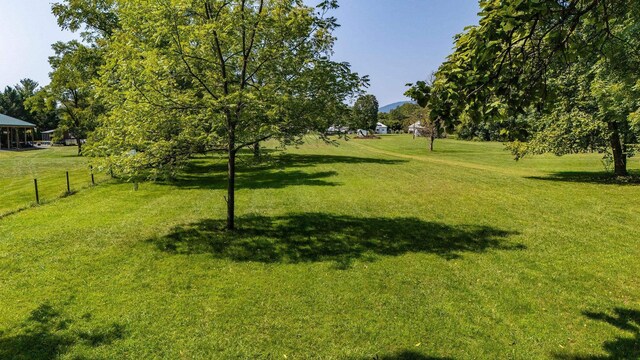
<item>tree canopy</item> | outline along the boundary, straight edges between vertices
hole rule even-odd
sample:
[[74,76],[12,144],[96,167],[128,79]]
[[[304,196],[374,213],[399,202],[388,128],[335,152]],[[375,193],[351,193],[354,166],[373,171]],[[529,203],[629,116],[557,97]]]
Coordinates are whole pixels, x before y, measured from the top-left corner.
[[6,87],[4,91],[0,93],[0,113],[29,122],[37,126],[38,130],[47,130],[56,128],[59,120],[55,111],[51,111],[48,107],[41,103],[36,104],[33,99],[34,95],[38,93],[41,89],[38,83],[31,79],[23,79],[17,85]]
[[[413,99],[422,108],[418,114],[421,127],[415,130],[421,135],[429,138],[429,150],[433,152],[435,139],[442,136],[445,131],[445,126],[447,117],[443,116],[434,109],[438,109],[437,102],[437,98],[434,96],[433,91],[435,76],[432,76],[430,80],[426,81],[419,81],[414,84],[408,84],[409,88],[404,95]],[[414,136],[417,134],[414,131]]]
[[[617,175],[626,175],[626,159],[633,154],[633,148],[637,135],[630,121],[631,115],[639,109],[633,97],[639,79],[638,23],[640,19],[640,3],[631,0],[517,1],[481,0],[480,25],[468,28],[456,38],[455,51],[440,68],[437,74],[430,103],[432,110],[445,117],[463,122],[500,121],[525,115],[531,128],[538,133],[530,143],[528,138],[515,146],[519,155],[529,152],[551,151],[559,154],[578,151],[607,151],[612,155]],[[599,143],[607,143],[608,147],[597,146],[584,136],[593,136],[597,134]],[[563,91],[564,86],[570,83],[576,84],[572,88],[580,92]],[[579,115],[584,121],[570,121],[568,114]],[[571,133],[564,141],[552,134]],[[605,126],[593,126],[598,122]],[[580,141],[567,142],[571,138]]]
[[376,128],[378,120],[379,104],[377,98],[371,94],[366,94],[358,98],[353,106],[352,111],[353,126],[359,129],[368,130],[372,130]]
[[412,103],[406,103],[392,110],[388,113],[380,113],[378,119],[394,131],[406,131],[408,127],[412,124],[422,120],[421,115],[422,109],[419,105]]
[[236,156],[240,150],[270,139],[289,144],[300,140],[309,130],[325,130],[332,115],[344,111],[343,101],[357,93],[366,80],[351,71],[348,64],[335,62],[330,59],[335,38],[331,33],[337,25],[335,19],[326,14],[337,5],[335,1],[325,1],[317,8],[308,7],[295,0],[237,0],[196,2],[184,0],[148,0],[135,2],[115,0],[108,10],[114,11],[118,24],[104,42],[104,64],[97,91],[97,97],[103,100],[108,110],[91,140],[90,153],[104,158],[106,165],[117,175],[128,177],[154,177],[170,175],[193,154],[219,150],[228,156],[228,229],[234,229]]
[[88,135],[96,128],[98,116],[105,111],[101,101],[95,96],[95,86],[94,82],[98,76],[98,71],[103,62],[102,49],[97,46],[86,45],[78,41],[56,42],[52,47],[55,53],[49,60],[53,70],[50,74],[51,83],[39,91],[28,101],[31,109],[58,113],[59,123],[56,129],[55,138],[60,138],[67,133],[77,138],[78,154],[82,154],[82,140],[87,139]]

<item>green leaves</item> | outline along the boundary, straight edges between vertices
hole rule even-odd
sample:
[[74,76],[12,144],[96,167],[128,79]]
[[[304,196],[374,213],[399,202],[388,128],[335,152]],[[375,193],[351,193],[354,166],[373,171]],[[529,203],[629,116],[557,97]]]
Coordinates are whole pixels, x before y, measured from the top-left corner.
[[[468,28],[456,37],[455,50],[437,72],[429,102],[433,117],[438,115],[450,123],[462,118],[462,131],[474,134],[498,124],[523,124],[522,130],[533,131],[529,143],[514,143],[514,153],[518,158],[527,153],[553,152],[560,155],[580,151],[618,151],[616,163],[625,164],[624,158],[633,155],[633,144],[637,143],[639,136],[633,114],[638,111],[640,95],[635,86],[640,78],[640,55],[638,51],[640,34],[640,2],[628,0],[522,1],[481,0],[481,19],[478,26]],[[499,135],[511,137],[522,132],[511,129]]]
[[376,97],[374,95],[368,94],[358,98],[353,107],[352,111],[353,125],[359,129],[370,130],[375,129],[378,119],[379,104]]
[[[98,96],[108,104],[109,112],[94,137],[95,154],[106,154],[110,162],[126,176],[148,173],[153,177],[162,175],[156,170],[175,168],[190,154],[214,150],[237,150],[268,139],[276,139],[285,144],[291,143],[310,130],[326,129],[327,122],[344,111],[343,100],[356,94],[366,80],[351,71],[348,64],[330,61],[335,19],[325,16],[325,11],[336,6],[335,1],[325,2],[319,12],[294,0],[264,1],[260,0],[195,2],[188,0],[146,0],[133,3],[125,0],[114,3],[119,26],[107,40],[105,61],[97,89]],[[137,150],[135,161],[126,155],[132,148]]]

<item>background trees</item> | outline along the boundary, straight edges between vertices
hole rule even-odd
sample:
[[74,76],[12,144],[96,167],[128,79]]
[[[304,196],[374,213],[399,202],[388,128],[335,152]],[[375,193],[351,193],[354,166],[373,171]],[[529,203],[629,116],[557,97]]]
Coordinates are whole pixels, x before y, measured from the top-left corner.
[[379,120],[389,127],[392,130],[396,132],[406,130],[412,124],[421,120],[421,108],[419,105],[411,103],[406,103],[392,110],[388,113],[379,113]]
[[95,93],[95,82],[99,75],[98,71],[103,64],[104,47],[108,38],[119,25],[115,0],[66,0],[52,5],[52,11],[62,29],[81,32],[82,41],[58,42],[52,45],[55,55],[48,59],[52,69],[50,76],[50,84],[41,89],[28,100],[27,105],[31,111],[43,113],[54,114],[57,122],[45,128],[56,129],[54,139],[70,134],[78,140],[78,155],[82,155],[83,140],[97,127],[98,118],[106,110]]
[[369,130],[373,130],[376,128],[378,120],[379,104],[377,99],[374,95],[368,94],[359,97],[355,103],[352,110],[352,116],[353,126],[358,129]]
[[98,77],[98,71],[103,61],[101,51],[98,47],[85,45],[77,41],[72,41],[67,43],[59,42],[52,46],[56,54],[48,60],[53,70],[50,75],[51,83],[39,91],[29,102],[30,108],[39,111],[57,112],[59,123],[53,138],[62,138],[66,132],[77,138],[78,155],[82,155],[82,140],[87,138],[90,133],[96,128],[98,116],[105,111],[99,99],[95,95],[93,81]]
[[37,89],[38,85],[35,81],[28,79],[22,79],[20,83],[14,86],[7,86],[0,94],[0,112],[6,115],[26,121],[31,122],[32,118],[31,112],[26,109],[24,104],[26,99],[33,95]]
[[12,87],[10,86],[6,87],[4,91],[0,93],[0,113],[35,124],[40,131],[44,130],[55,129],[58,123],[58,118],[56,112],[49,110],[43,106],[35,106],[33,98],[36,93],[41,90],[37,82],[30,79],[22,79],[20,83]]

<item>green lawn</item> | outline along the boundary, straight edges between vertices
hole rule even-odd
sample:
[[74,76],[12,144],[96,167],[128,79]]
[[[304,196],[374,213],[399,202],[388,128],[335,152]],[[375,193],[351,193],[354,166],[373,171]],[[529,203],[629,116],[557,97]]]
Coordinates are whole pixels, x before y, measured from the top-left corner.
[[[143,184],[136,193],[131,184],[108,183],[0,219],[0,359],[149,359],[153,358],[186,359],[239,358],[264,359],[546,359],[639,359],[640,349],[640,186],[611,184],[600,174],[603,170],[599,155],[545,156],[515,162],[500,144],[437,141],[436,152],[428,154],[425,139],[414,140],[409,136],[389,136],[379,140],[354,140],[336,147],[313,141],[301,148],[271,154],[271,162],[257,167],[244,160],[240,167],[237,200],[240,230],[232,236],[220,231],[224,220],[224,163],[213,157],[195,159],[180,179],[170,184]],[[64,149],[25,153],[0,153],[1,210],[28,204],[33,175],[57,179],[68,168],[87,172],[85,162]],[[64,184],[44,193],[65,192]],[[638,171],[640,164],[635,158],[630,166]]]
[[[20,152],[14,152],[0,151],[0,188],[2,192],[0,196],[0,218],[16,211],[22,210],[36,203],[34,179],[38,179],[38,186],[41,203],[51,202],[65,195],[67,191],[66,178],[66,172],[69,172],[71,192],[85,188],[91,185],[91,173],[88,163],[85,159],[77,157],[77,147],[56,147],[46,150],[36,150]],[[100,182],[106,179],[106,175],[97,173],[94,177],[95,181]]]

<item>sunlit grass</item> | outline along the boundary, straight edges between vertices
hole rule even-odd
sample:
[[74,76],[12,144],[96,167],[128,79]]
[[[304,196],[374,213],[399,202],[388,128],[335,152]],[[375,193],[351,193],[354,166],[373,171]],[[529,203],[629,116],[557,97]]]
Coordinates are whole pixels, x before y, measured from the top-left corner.
[[[269,162],[256,166],[243,158],[238,179],[238,232],[230,235],[221,230],[224,220],[224,163],[214,156],[197,158],[174,183],[141,185],[138,192],[129,184],[106,183],[63,199],[0,219],[0,358],[172,358],[374,359],[483,358],[638,358],[640,317],[640,186],[612,184],[602,180],[600,155],[534,157],[516,163],[500,144],[437,141],[435,153],[426,152],[426,140],[391,135],[380,140],[354,140],[335,147],[314,141],[284,154],[271,153]],[[55,175],[68,169],[86,169],[86,163],[62,149],[38,154],[0,153],[0,164],[17,175],[0,174],[2,189],[22,177],[28,181],[36,170]],[[2,191],[0,201],[16,206],[15,191]],[[632,169],[639,169],[637,160],[631,160]]]
[[[51,202],[65,195],[67,191],[66,172],[69,172],[71,192],[86,188],[92,185],[91,172],[87,159],[76,157],[77,149],[73,147],[55,147],[47,150],[36,150],[17,152],[0,151],[0,187],[2,191],[0,205],[0,216],[35,205],[36,201],[34,178],[38,180],[39,199],[41,203]],[[107,179],[106,174],[95,173],[94,181],[101,182]]]

